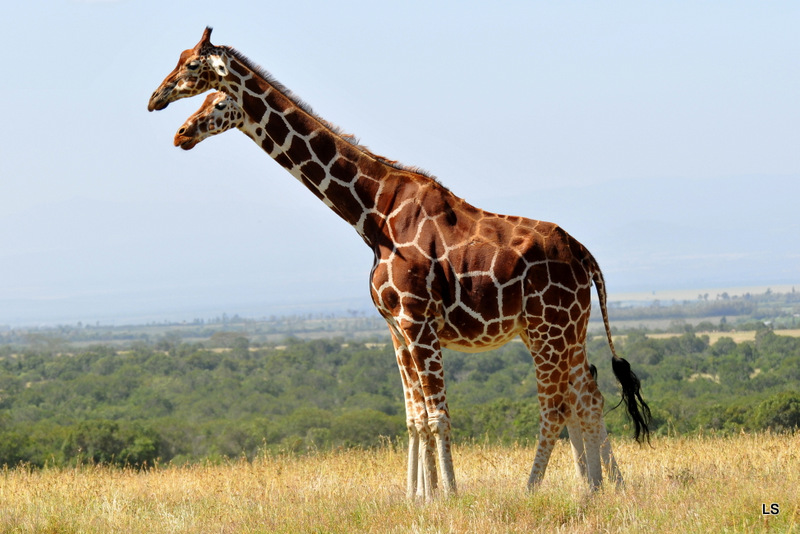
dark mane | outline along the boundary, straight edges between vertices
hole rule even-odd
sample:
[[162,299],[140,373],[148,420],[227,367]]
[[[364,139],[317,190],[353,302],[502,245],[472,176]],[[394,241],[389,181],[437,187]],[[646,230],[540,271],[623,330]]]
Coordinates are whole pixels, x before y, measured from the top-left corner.
[[322,124],[338,137],[370,156],[384,164],[396,169],[421,175],[440,184],[434,176],[419,167],[403,165],[395,161],[373,153],[370,149],[359,142],[358,138],[351,134],[346,133],[337,126],[324,119],[314,112],[310,106],[275,78],[265,69],[251,61],[248,57],[232,47],[226,46],[219,46],[227,53],[239,61],[290,100],[297,106]]

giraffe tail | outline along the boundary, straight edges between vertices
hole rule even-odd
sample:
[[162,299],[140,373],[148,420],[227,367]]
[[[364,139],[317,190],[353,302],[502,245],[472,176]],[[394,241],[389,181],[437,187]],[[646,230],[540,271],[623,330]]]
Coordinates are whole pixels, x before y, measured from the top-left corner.
[[621,401],[615,408],[621,404],[625,404],[628,413],[634,424],[634,437],[637,442],[641,442],[643,437],[649,444],[649,428],[652,418],[649,406],[642,398],[640,388],[640,380],[632,370],[628,361],[618,356],[614,346],[607,309],[607,297],[603,275],[596,261],[592,258],[593,267],[592,272],[592,278],[597,292],[605,330],[612,355],[612,369],[622,388]]

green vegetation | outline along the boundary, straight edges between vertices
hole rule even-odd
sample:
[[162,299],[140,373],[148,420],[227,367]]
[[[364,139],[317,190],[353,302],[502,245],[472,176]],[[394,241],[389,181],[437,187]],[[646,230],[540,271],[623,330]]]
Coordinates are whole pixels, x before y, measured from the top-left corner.
[[[405,420],[400,381],[391,345],[385,337],[368,342],[339,338],[308,340],[286,339],[280,344],[255,341],[235,330],[213,332],[202,342],[182,340],[180,331],[171,331],[154,340],[72,346],[39,333],[24,346],[11,343],[0,346],[0,465],[26,463],[33,466],[102,463],[138,466],[229,457],[253,458],[260,452],[296,452],[343,447],[370,447],[405,435]],[[712,343],[687,323],[675,324],[682,333],[661,339],[635,328],[617,339],[616,345],[642,379],[644,396],[653,410],[656,435],[796,429],[800,423],[800,338],[785,336],[760,322],[750,323],[758,328],[752,341],[737,342],[724,335]],[[455,442],[482,441],[525,444],[535,439],[538,427],[535,373],[530,356],[520,342],[483,354],[444,353]],[[618,402],[617,386],[610,368],[610,352],[604,336],[595,336],[587,343],[590,360],[598,366],[600,386],[605,395],[607,411]],[[630,435],[622,408],[605,416],[612,435]],[[725,320],[717,328],[730,329],[733,321]]]

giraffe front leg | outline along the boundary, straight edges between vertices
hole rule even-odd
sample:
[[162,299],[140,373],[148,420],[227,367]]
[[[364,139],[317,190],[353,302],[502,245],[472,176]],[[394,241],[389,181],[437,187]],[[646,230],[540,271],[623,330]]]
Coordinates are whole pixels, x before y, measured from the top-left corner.
[[406,497],[412,499],[416,496],[425,498],[426,493],[430,493],[431,481],[426,484],[425,465],[433,460],[430,443],[431,439],[427,425],[427,417],[422,389],[407,346],[403,337],[395,325],[390,320],[389,329],[391,334],[403,388],[408,436],[407,481]]
[[420,464],[419,460],[420,452],[420,445],[419,434],[413,421],[407,422],[409,442],[408,447],[407,472],[407,487],[406,492],[407,498],[412,499],[418,490],[419,478],[418,467]]
[[[451,449],[450,434],[451,424],[446,399],[442,359],[439,341],[434,326],[427,322],[419,322],[405,321],[401,328],[412,364],[406,371],[411,376],[415,370],[424,400],[425,421],[418,420],[417,431],[420,441],[417,487],[424,484],[422,489],[426,499],[431,497],[435,488],[440,485],[444,495],[455,493],[456,487]],[[437,474],[436,463],[439,468]]]
[[426,433],[425,448],[426,452],[425,461],[427,475],[430,482],[429,486],[432,492],[436,490],[439,486],[439,477],[437,471],[437,465],[436,440],[433,434],[429,430]]
[[[447,496],[456,492],[456,487],[453,462],[452,458],[450,434],[450,422],[449,415],[446,421],[435,422],[431,424],[431,433],[434,437],[436,458],[437,457],[442,484],[443,493]],[[437,474],[435,465],[431,464],[432,468],[432,475],[435,481]]]
[[421,425],[414,421],[409,421],[408,425],[409,433],[409,442],[407,472],[407,496],[410,500],[415,497],[421,499],[430,500],[434,491],[438,485],[435,461],[435,450],[434,439],[423,420]]
[[431,433],[426,420],[423,420],[417,427],[417,434],[419,437],[419,443],[417,463],[416,486],[416,497],[425,500],[431,500],[434,492],[438,486],[438,479],[436,467],[436,449],[434,436]]

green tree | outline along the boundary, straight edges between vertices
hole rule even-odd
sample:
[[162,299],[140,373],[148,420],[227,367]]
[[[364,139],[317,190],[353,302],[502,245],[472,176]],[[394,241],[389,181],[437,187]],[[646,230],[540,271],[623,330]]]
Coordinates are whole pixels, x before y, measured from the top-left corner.
[[140,468],[154,466],[162,456],[162,439],[154,430],[137,425],[134,425],[125,435],[121,436],[124,445],[118,456],[116,463],[120,465],[128,465]]
[[777,431],[792,430],[800,428],[800,394],[793,392],[785,392],[776,395],[764,401],[755,408],[755,421],[759,428],[764,429],[771,429]]
[[331,426],[331,438],[338,444],[350,447],[372,447],[380,444],[382,437],[394,437],[405,431],[405,419],[400,416],[390,416],[382,412],[370,409],[360,409],[346,412],[333,419]]
[[95,463],[110,464],[118,460],[125,445],[118,435],[119,427],[116,422],[101,420],[92,420],[78,423],[62,446],[62,452],[67,460],[77,463]]
[[18,431],[5,431],[0,434],[0,466],[5,466],[14,467],[21,463],[30,462],[30,457],[27,450],[31,445],[30,437],[25,433]]

